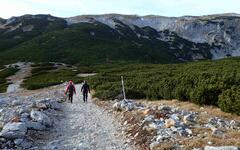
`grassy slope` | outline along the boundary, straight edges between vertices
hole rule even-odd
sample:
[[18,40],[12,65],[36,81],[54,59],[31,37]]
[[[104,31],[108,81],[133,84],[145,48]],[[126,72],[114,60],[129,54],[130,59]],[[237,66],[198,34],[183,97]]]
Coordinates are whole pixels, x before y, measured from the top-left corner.
[[54,67],[53,64],[49,63],[50,64],[43,63],[45,64],[37,65],[32,66],[35,67],[31,72],[32,72],[32,76],[27,78],[26,79],[23,83],[22,86],[27,89],[32,90],[38,89],[54,85],[60,84],[67,81],[72,80],[74,80],[75,83],[78,83],[82,81],[84,79],[77,77],[77,75],[79,72],[78,70],[74,71],[71,70],[73,69],[60,69],[60,70]]

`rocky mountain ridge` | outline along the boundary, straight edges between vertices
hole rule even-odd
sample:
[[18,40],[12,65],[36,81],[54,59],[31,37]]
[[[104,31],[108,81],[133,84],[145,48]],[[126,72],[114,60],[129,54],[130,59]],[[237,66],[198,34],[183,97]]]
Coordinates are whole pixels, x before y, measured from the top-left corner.
[[[10,60],[34,61],[40,59],[37,61],[51,61],[69,63],[79,63],[79,58],[73,59],[72,54],[67,52],[66,49],[70,49],[77,53],[87,58],[92,58],[87,54],[90,54],[88,49],[92,49],[95,56],[92,61],[103,62],[103,60],[110,61],[135,61],[157,63],[168,63],[207,59],[218,59],[233,56],[240,56],[240,28],[238,25],[240,22],[240,18],[238,14],[224,14],[204,16],[165,17],[152,15],[146,16],[126,15],[114,14],[109,14],[105,15],[85,15],[67,18],[60,18],[49,15],[26,15],[18,17],[14,17],[7,19],[0,19],[0,57],[8,60],[2,60],[1,64],[15,63],[7,61]],[[40,57],[35,58],[33,49],[37,49]],[[66,60],[61,59],[67,56]],[[119,53],[123,50],[127,52]],[[97,53],[101,51],[101,56]]]
[[129,26],[134,30],[135,26],[142,28],[147,26],[152,28],[157,31],[161,31],[168,30],[175,33],[181,37],[195,43],[207,43],[215,48],[210,49],[212,54],[215,59],[226,57],[226,55],[236,56],[240,56],[240,51],[239,47],[240,45],[239,41],[240,29],[238,25],[240,22],[240,14],[225,14],[202,16],[190,16],[176,17],[150,16],[139,16],[129,15],[109,14],[106,15],[89,15],[66,18],[68,24],[72,24],[82,22],[90,22],[98,21],[107,25],[113,28],[116,28],[117,24],[116,20],[120,21],[125,24]]

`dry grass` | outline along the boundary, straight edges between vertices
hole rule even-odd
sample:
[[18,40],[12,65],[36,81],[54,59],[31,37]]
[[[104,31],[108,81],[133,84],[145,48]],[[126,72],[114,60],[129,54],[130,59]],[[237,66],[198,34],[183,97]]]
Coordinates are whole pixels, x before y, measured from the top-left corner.
[[166,143],[163,143],[155,148],[153,149],[156,150],[174,150],[174,143],[170,142]]

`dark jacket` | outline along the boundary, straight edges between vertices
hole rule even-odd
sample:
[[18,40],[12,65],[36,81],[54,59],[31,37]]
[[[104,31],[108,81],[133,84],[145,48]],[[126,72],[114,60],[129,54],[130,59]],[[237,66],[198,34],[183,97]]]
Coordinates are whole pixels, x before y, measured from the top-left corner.
[[90,92],[90,89],[88,84],[87,83],[83,84],[83,85],[81,89],[81,92],[86,93]]

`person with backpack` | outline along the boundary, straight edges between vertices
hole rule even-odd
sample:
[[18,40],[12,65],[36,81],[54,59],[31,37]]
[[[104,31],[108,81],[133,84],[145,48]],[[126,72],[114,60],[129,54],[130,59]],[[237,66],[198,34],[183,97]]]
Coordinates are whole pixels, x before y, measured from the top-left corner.
[[68,99],[72,104],[73,102],[73,94],[76,94],[76,89],[72,81],[73,80],[70,80],[67,86],[65,93],[65,95],[68,94]]
[[89,86],[86,81],[84,81],[82,86],[81,91],[83,95],[83,99],[84,103],[87,102],[88,97],[88,93],[90,93],[90,89]]

